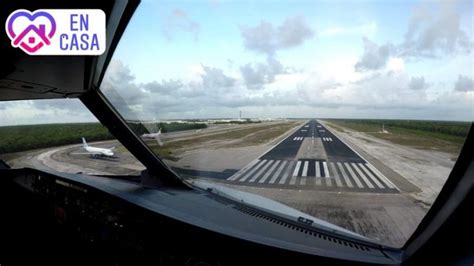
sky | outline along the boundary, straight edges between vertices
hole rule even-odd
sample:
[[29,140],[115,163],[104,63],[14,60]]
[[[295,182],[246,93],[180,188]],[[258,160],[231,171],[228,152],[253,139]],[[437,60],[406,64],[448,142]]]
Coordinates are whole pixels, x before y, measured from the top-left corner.
[[[473,52],[473,1],[468,1],[278,1],[162,1],[144,0],[139,6],[122,38],[106,73],[101,89],[126,118],[163,119],[238,117],[241,110],[243,117],[262,118],[296,117],[455,120],[472,121],[474,117]],[[23,121],[37,121],[54,122],[61,119],[88,121],[94,119],[77,100],[0,103],[0,123],[28,123]],[[29,112],[14,112],[23,108],[30,108]],[[6,118],[13,113],[13,118]]]

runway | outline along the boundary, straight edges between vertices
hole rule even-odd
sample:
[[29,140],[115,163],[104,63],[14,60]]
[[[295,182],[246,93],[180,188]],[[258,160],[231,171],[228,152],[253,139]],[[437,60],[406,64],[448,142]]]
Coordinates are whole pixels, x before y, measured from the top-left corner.
[[316,120],[311,120],[275,146],[270,150],[228,178],[227,181],[239,185],[292,189],[307,189],[333,191],[345,191],[379,193],[398,193],[399,189],[386,177],[372,165],[364,159],[336,136]]

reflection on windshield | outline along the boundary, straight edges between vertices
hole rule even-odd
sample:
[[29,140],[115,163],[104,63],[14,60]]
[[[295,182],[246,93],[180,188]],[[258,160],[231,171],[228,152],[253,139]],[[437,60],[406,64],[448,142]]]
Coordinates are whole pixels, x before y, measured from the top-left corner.
[[69,173],[79,173],[97,175],[137,175],[146,168],[116,140],[104,126],[100,124],[85,106],[77,99],[56,99],[52,100],[17,101],[5,102],[0,102],[0,158],[13,168],[21,168],[28,167],[48,171],[52,170]]
[[263,196],[313,216],[388,245],[401,246],[411,234],[432,204],[446,180],[459,154],[473,118],[472,43],[472,5],[471,1],[415,3],[307,2],[282,1],[254,3],[236,2],[214,3],[142,3],[126,31],[105,75],[101,90],[134,130],[152,150],[180,176],[190,181],[199,180]]

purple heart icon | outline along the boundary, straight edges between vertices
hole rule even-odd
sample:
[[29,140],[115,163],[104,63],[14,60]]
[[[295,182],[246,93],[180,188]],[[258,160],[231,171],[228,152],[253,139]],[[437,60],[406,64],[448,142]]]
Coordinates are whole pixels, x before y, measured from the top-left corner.
[[[35,52],[45,45],[49,45],[51,43],[50,40],[54,35],[56,30],[56,24],[54,18],[48,13],[44,11],[39,11],[31,12],[27,10],[17,10],[11,14],[7,20],[7,33],[12,42],[12,47],[19,47],[26,52],[30,54]],[[13,25],[16,19],[21,17],[26,17],[31,23],[20,32],[16,33],[13,28]],[[35,19],[40,17],[44,17],[48,19],[50,23],[50,32],[46,34],[46,24],[40,24],[37,26],[33,23]],[[28,34],[34,35],[41,41],[36,45],[31,47],[31,44],[35,43],[35,37],[29,37],[26,41],[24,40]]]

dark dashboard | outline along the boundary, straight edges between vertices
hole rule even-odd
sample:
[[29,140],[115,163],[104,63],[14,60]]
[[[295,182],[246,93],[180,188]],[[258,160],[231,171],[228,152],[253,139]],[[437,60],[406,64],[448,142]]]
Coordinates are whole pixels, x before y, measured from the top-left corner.
[[[151,261],[167,265],[174,264],[183,265],[191,261],[202,262],[206,265],[240,265],[264,258],[266,262],[289,264],[296,261],[303,262],[313,256],[327,257],[324,261],[331,262],[330,257],[338,258],[339,263],[343,262],[342,258],[346,258],[348,263],[354,260],[367,263],[388,264],[398,263],[399,255],[396,251],[361,240],[357,241],[348,237],[338,236],[301,219],[297,220],[286,219],[235,201],[217,194],[210,190],[147,189],[134,180],[128,180],[105,177],[55,173],[51,173],[30,169],[16,169],[14,170],[2,170],[2,187],[16,193],[10,207],[21,213],[21,216],[10,216],[10,232],[22,232],[24,227],[43,225],[40,231],[46,238],[38,251],[56,243],[54,235],[64,239],[66,231],[71,245],[66,253],[55,252],[56,256],[51,257],[42,252],[49,261],[75,250],[87,250],[91,251],[80,256],[80,261],[92,262],[102,258],[106,265],[119,265]],[[13,233],[8,241],[17,242],[17,233]],[[12,245],[8,254],[14,254],[17,250]],[[275,249],[269,246],[278,246],[281,252],[275,253]],[[42,215],[34,216],[39,210],[43,210]],[[48,228],[53,231],[47,233]],[[236,254],[248,254],[242,256]]]

